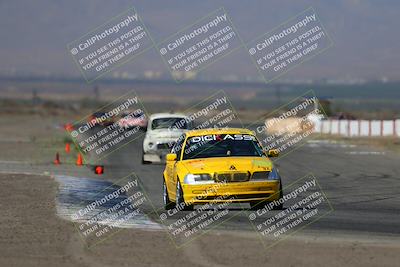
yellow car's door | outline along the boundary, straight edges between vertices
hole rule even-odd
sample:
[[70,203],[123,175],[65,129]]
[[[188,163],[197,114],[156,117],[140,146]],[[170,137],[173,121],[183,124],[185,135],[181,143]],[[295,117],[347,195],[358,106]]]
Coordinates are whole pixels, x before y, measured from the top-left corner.
[[166,166],[166,181],[165,181],[167,186],[168,194],[170,197],[170,199],[174,199],[175,195],[176,182],[174,182],[174,177],[176,172],[175,169],[176,161],[168,161],[167,159]]

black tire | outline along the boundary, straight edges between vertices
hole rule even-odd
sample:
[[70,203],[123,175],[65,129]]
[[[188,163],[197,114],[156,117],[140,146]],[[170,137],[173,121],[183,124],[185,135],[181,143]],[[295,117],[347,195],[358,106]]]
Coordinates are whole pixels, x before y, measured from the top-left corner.
[[[250,201],[250,209],[253,210],[257,210],[265,206],[265,204],[270,203],[266,201]],[[283,197],[282,184],[280,180],[279,197],[280,200]],[[272,210],[282,210],[283,208],[283,203],[277,206],[274,206]]]
[[257,210],[263,207],[263,204],[265,204],[265,201],[251,201],[249,202],[250,206],[250,210]]
[[163,179],[163,197],[164,209],[166,210],[170,210],[174,208],[175,208],[175,203],[171,201],[170,201],[166,184],[165,179]]
[[189,205],[185,203],[184,202],[183,192],[181,187],[179,179],[178,179],[177,183],[176,194],[176,203],[175,203],[177,207],[181,207],[179,206],[183,204],[181,203],[184,203],[183,209],[181,210],[190,211],[194,210],[194,205]]
[[[281,180],[280,182],[279,195],[279,199],[282,199],[283,197],[282,182]],[[283,208],[283,203],[279,204],[281,205],[275,206],[274,206],[273,210],[283,210],[284,206]]]

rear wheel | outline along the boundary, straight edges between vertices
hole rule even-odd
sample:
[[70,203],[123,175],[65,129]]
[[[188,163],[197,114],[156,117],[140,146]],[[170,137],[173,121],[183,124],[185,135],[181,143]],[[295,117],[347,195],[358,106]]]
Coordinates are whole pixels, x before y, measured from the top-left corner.
[[170,210],[174,208],[175,208],[175,203],[171,201],[170,201],[166,184],[165,179],[163,179],[163,198],[164,206],[165,210]]
[[194,205],[189,205],[185,203],[184,202],[183,191],[180,183],[178,178],[176,192],[176,206],[179,207],[182,205],[183,205],[183,209],[181,210],[192,210],[194,209]]

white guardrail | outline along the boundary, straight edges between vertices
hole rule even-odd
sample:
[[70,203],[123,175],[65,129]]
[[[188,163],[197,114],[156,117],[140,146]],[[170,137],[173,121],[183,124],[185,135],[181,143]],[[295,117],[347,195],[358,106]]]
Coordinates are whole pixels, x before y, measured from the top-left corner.
[[400,119],[392,120],[340,120],[329,119],[325,120],[314,121],[314,132],[318,133],[339,135],[351,137],[374,137],[391,136],[400,137]]

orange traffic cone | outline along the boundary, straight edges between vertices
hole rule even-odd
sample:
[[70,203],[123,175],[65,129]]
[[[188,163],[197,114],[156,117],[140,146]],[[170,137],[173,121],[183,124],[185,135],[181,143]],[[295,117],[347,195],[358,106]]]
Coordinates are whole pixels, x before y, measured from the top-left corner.
[[82,166],[83,165],[83,161],[82,156],[79,152],[78,155],[76,162],[77,167],[78,166]]
[[66,143],[65,146],[65,152],[68,153],[70,152],[70,143]]
[[104,172],[104,167],[102,166],[96,166],[95,169],[95,173],[99,175],[103,174]]
[[61,163],[60,160],[59,154],[57,151],[56,156],[54,161],[53,161],[55,165],[59,165]]

